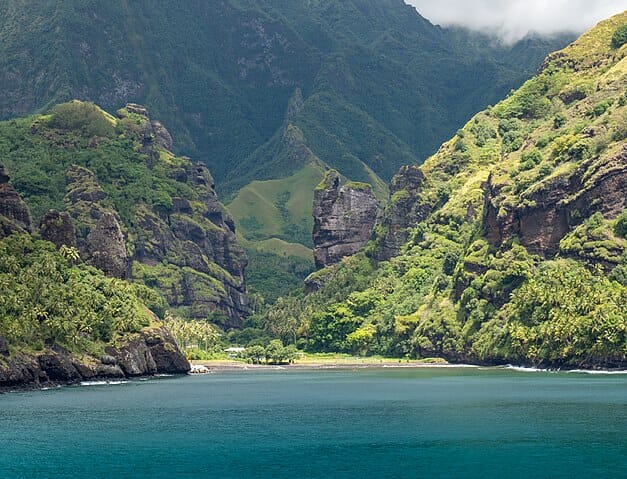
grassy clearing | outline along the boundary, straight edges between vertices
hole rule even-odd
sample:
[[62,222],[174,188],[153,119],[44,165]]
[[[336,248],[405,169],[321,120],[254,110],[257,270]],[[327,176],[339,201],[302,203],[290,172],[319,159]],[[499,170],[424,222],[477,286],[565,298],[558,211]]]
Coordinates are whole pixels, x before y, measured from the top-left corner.
[[253,181],[243,188],[227,207],[234,219],[237,227],[242,236],[249,240],[261,241],[273,238],[295,243],[299,243],[307,245],[311,243],[313,190],[323,177],[324,172],[321,166],[316,164],[310,164],[293,175],[285,178],[265,181]]

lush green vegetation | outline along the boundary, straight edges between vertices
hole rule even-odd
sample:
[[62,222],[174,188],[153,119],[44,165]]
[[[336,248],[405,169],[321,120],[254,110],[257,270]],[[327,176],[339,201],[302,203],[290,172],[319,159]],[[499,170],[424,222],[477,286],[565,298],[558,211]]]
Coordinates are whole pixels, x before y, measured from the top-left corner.
[[[441,30],[420,17],[413,8],[397,0],[310,1],[228,0],[219,3],[166,0],[156,9],[150,0],[95,0],[88,3],[67,0],[33,5],[11,0],[0,8],[0,120],[48,110],[52,105],[75,98],[93,101],[112,112],[130,101],[144,104],[173,134],[176,152],[205,162],[215,176],[223,199],[234,200],[229,207],[244,237],[254,242],[277,238],[311,247],[311,188],[317,181],[302,181],[298,190],[287,187],[315,169],[319,175],[329,165],[350,179],[372,184],[378,197],[386,197],[384,184],[401,165],[422,162],[473,113],[498,99],[534,72],[546,53],[565,44],[571,38],[531,39],[507,47],[485,36],[463,31]],[[151,185],[162,197],[153,199],[168,209],[168,185]],[[108,138],[110,127],[103,121],[84,130]],[[33,188],[42,187],[37,174],[19,179]]]
[[623,25],[618,27],[614,33],[612,37],[612,48],[619,48],[623,45],[627,43],[627,25]]
[[260,295],[264,302],[270,304],[274,303],[278,297],[300,286],[305,278],[315,269],[311,258],[303,258],[291,255],[283,255],[272,252],[265,252],[250,248],[247,252],[249,261],[246,273],[247,286],[250,293]]
[[111,204],[120,214],[125,222],[130,222],[140,204],[166,209],[172,205],[172,196],[182,196],[194,198],[194,191],[187,185],[168,176],[169,170],[184,164],[182,160],[165,156],[163,163],[151,168],[147,154],[139,152],[140,126],[134,121],[117,121],[110,115],[91,103],[73,101],[55,107],[49,115],[23,118],[0,123],[0,160],[7,168],[11,176],[11,182],[28,204],[36,222],[50,209],[65,210],[64,197],[66,193],[66,172],[71,165],[83,166],[95,173]]
[[[497,99],[532,73],[547,52],[565,43],[565,38],[549,41],[531,40],[513,47],[500,46],[487,37],[461,32],[445,32],[431,25],[405,4],[392,0],[353,0],[339,3],[232,0],[220,3],[220,15],[216,15],[216,4],[200,2],[184,3],[168,0],[157,8],[149,1],[97,0],[86,5],[67,0],[49,4],[38,2],[36,9],[14,0],[0,6],[0,71],[8,73],[0,76],[0,119],[24,114],[75,98],[89,99],[112,111],[131,100],[144,104],[173,131],[181,152],[206,159],[219,182],[281,128],[289,99],[299,87],[306,102],[296,122],[318,156],[350,177],[369,182],[361,177],[362,161],[386,179],[402,164],[425,158],[474,111]],[[244,167],[231,180],[245,172],[247,180],[277,178],[296,171],[282,171],[272,155],[259,151],[253,155],[262,163],[252,178]],[[19,28],[27,22],[31,28]]]
[[[430,213],[424,221],[411,227],[409,240],[397,257],[379,263],[372,258],[387,234],[383,227],[377,228],[376,237],[363,252],[313,274],[309,282],[322,285],[313,293],[296,292],[282,299],[257,319],[259,327],[311,351],[338,351],[352,354],[419,357],[439,356],[458,361],[514,362],[532,365],[605,366],[624,365],[627,357],[627,273],[626,210],[617,217],[595,213],[604,202],[622,201],[620,196],[595,198],[577,208],[567,205],[608,171],[624,175],[625,121],[625,63],[611,49],[613,31],[627,22],[625,13],[602,23],[564,51],[549,58],[542,72],[495,106],[477,115],[420,168],[427,178],[415,202]],[[556,253],[531,254],[522,238],[494,239],[496,225],[484,219],[488,178],[490,206],[496,210],[494,222],[505,221],[514,214],[551,206],[538,204],[535,199],[561,193],[570,215],[571,229],[557,240]],[[552,223],[527,234],[545,235],[544,241],[556,241],[550,238]],[[410,196],[401,190],[392,197],[389,208]],[[580,188],[567,188],[580,174],[585,184]]]
[[[132,273],[133,279],[159,291],[182,316],[207,318],[203,305],[185,305],[186,283],[193,284],[195,296],[199,303],[218,302],[227,296],[226,283],[237,286],[237,281],[220,260],[205,253],[190,266],[188,245],[181,243],[169,229],[177,226],[180,237],[190,231],[204,238],[225,233],[209,217],[207,208],[221,208],[220,204],[208,205],[206,201],[214,195],[210,187],[213,181],[207,171],[207,182],[198,183],[189,173],[192,164],[189,159],[175,156],[160,144],[147,116],[124,109],[119,110],[115,118],[92,103],[73,101],[55,107],[47,114],[0,122],[0,161],[8,171],[12,184],[28,205],[36,226],[48,210],[71,211],[77,232],[84,231],[93,217],[89,206],[73,203],[67,186],[69,169],[79,166],[93,172],[96,178],[88,183],[84,178],[76,188],[86,188],[99,197],[98,207],[119,214],[129,258],[138,250],[151,259],[147,261],[136,258]],[[244,253],[232,248],[230,261],[238,262]],[[224,324],[225,316],[218,311],[210,319]],[[174,210],[175,199],[184,205],[185,213]]]
[[76,250],[72,248],[57,250],[53,244],[35,239],[28,235],[14,235],[0,240],[0,335],[6,339],[12,348],[38,350],[53,344],[62,345],[71,351],[101,354],[105,343],[115,342],[120,335],[135,332],[150,324],[155,318],[145,305],[157,310],[164,308],[163,300],[153,291],[143,286],[105,277],[103,273],[80,262]]

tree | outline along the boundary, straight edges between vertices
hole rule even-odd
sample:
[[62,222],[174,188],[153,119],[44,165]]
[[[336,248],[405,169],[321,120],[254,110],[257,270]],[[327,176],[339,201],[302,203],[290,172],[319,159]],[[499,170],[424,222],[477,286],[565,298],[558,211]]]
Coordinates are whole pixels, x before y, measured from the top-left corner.
[[281,341],[277,339],[271,341],[268,345],[265,350],[265,358],[267,363],[271,361],[275,363],[280,363],[283,358],[284,352],[284,347]]
[[245,359],[249,362],[253,364],[261,364],[265,356],[266,351],[264,347],[260,345],[255,345],[245,349],[241,354],[241,357]]
[[627,25],[623,25],[619,27],[614,33],[611,41],[612,47],[616,49],[627,43]]

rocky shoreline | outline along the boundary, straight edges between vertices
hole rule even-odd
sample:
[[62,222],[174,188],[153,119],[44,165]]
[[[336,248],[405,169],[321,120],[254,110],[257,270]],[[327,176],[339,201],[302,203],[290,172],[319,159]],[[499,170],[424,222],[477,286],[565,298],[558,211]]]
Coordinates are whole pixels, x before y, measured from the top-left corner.
[[0,392],[29,389],[40,389],[63,385],[76,384],[85,381],[120,380],[165,374],[187,374],[191,368],[189,363],[180,350],[169,332],[164,327],[151,327],[126,337],[119,344],[106,346],[104,355],[100,358],[88,357],[78,358],[65,349],[57,345],[53,345],[38,353],[21,353],[11,354],[5,342],[0,339]]

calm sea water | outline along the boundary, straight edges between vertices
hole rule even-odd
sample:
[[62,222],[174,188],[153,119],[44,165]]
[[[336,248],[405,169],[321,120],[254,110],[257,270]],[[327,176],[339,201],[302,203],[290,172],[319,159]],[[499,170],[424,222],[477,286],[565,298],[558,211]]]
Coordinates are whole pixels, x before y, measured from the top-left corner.
[[168,478],[172,477],[253,478],[563,478],[627,478],[627,375],[594,375],[579,373],[550,373],[487,369],[454,368],[450,369],[388,369],[297,371],[290,370],[225,372],[205,376],[165,378],[114,385],[81,386],[0,396],[0,478]]

